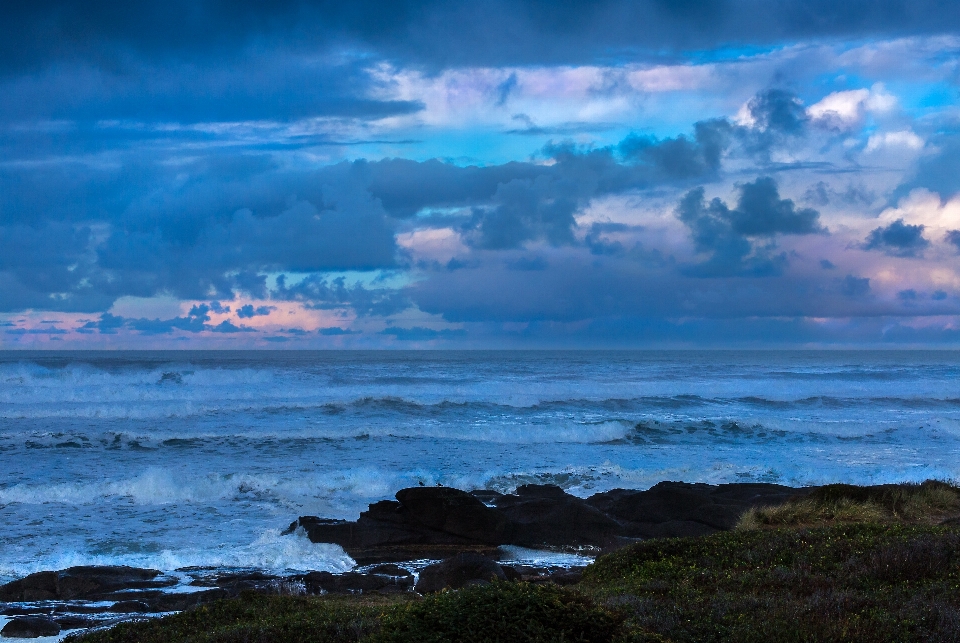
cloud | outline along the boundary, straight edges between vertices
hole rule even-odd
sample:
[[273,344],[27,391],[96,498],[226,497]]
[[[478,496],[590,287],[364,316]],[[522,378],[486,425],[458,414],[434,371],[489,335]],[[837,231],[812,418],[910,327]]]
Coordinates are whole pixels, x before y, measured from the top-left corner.
[[459,329],[442,329],[438,330],[417,326],[409,328],[391,327],[382,330],[380,334],[392,336],[401,341],[417,341],[441,339],[445,340],[462,338],[466,336],[466,331]]
[[904,257],[919,257],[927,246],[931,245],[929,241],[923,237],[924,225],[913,225],[905,224],[902,218],[897,220],[885,227],[879,227],[871,231],[864,243],[864,248],[868,250],[879,250],[891,256]]
[[255,307],[251,304],[247,304],[237,308],[237,316],[242,319],[248,318],[252,318],[256,316],[268,316],[276,308],[272,306],[261,306]]
[[854,298],[858,298],[866,296],[870,291],[870,279],[857,277],[848,274],[842,281],[840,285],[840,291],[845,297]]
[[220,333],[256,332],[258,332],[255,329],[244,326],[236,326],[228,320],[225,320],[209,329],[210,331]]
[[0,68],[8,72],[37,70],[59,59],[121,60],[124,53],[152,60],[185,60],[234,59],[254,49],[286,48],[296,52],[374,51],[385,57],[428,66],[571,63],[624,52],[645,53],[650,56],[725,45],[729,43],[762,44],[811,38],[859,38],[947,32],[960,27],[960,13],[953,3],[936,0],[855,0],[841,5],[823,0],[790,0],[774,3],[753,0],[686,2],[613,0],[609,2],[547,6],[537,0],[484,2],[418,0],[383,3],[361,0],[348,9],[326,0],[273,3],[269,7],[255,3],[220,3],[213,0],[127,3],[106,0],[90,7],[63,1],[39,2],[6,7],[0,30]]
[[318,334],[325,336],[335,336],[355,334],[359,334],[361,331],[356,331],[339,327],[326,327],[318,330]]
[[693,274],[704,276],[767,276],[779,273],[787,260],[784,254],[772,254],[770,249],[754,244],[748,237],[759,238],[780,235],[805,235],[825,232],[819,222],[819,213],[812,209],[797,210],[791,199],[780,199],[777,183],[771,177],[759,177],[754,182],[741,185],[737,209],[731,209],[717,197],[706,203],[704,188],[692,189],[682,198],[676,209],[676,215],[689,229],[697,251],[710,254],[710,259],[687,269]]

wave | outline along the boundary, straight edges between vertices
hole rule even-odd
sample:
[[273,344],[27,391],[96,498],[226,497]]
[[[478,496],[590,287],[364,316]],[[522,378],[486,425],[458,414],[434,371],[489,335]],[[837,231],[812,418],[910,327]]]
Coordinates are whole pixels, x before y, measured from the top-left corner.
[[280,529],[269,529],[262,532],[255,540],[245,545],[220,544],[207,547],[180,546],[147,553],[137,552],[96,553],[77,549],[67,549],[49,553],[40,560],[0,560],[0,577],[19,578],[34,572],[83,565],[126,565],[135,567],[155,569],[168,573],[188,567],[250,568],[279,573],[315,571],[345,572],[355,567],[355,561],[337,544],[311,543],[302,529],[291,535],[281,535]]

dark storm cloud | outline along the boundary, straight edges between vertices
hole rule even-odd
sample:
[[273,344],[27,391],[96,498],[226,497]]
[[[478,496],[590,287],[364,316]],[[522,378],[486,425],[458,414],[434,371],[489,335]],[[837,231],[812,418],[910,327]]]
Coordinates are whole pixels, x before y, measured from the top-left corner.
[[181,331],[191,333],[206,331],[231,334],[235,333],[256,332],[256,330],[245,326],[238,326],[227,320],[215,325],[209,324],[210,318],[209,314],[214,308],[206,304],[201,304],[192,307],[186,316],[164,319],[130,319],[104,312],[97,321],[89,321],[74,330],[83,334],[97,332],[101,334],[116,334],[120,328],[128,328],[138,332],[143,335],[161,335]]
[[308,307],[318,309],[334,309],[350,307],[360,316],[378,315],[385,316],[397,313],[409,307],[411,303],[406,293],[390,288],[365,287],[359,284],[347,285],[344,277],[330,279],[321,275],[311,275],[289,286],[285,275],[280,275],[277,280],[276,288],[271,292],[273,299],[302,302]]
[[924,225],[906,225],[902,219],[898,219],[886,227],[878,227],[871,232],[864,243],[864,248],[868,250],[879,250],[891,256],[906,257],[916,257],[922,254],[923,250],[930,245],[929,241],[923,237]]
[[785,255],[776,253],[748,238],[772,237],[779,234],[805,235],[826,232],[819,222],[819,212],[810,208],[797,210],[792,200],[780,198],[776,182],[771,177],[759,177],[754,182],[741,185],[737,209],[730,209],[719,197],[706,202],[703,188],[692,189],[682,198],[676,209],[677,216],[689,229],[698,252],[710,254],[708,260],[689,269],[690,273],[705,277],[745,275],[764,276],[776,274],[782,270],[786,261]]
[[859,37],[944,32],[960,26],[960,11],[955,3],[933,0],[853,0],[841,3],[824,0],[790,0],[775,3],[762,0],[609,0],[589,3],[489,0],[481,2],[425,0],[335,2],[331,0],[283,0],[272,3],[176,0],[139,2],[38,0],[5,4],[0,22],[0,68],[9,72],[35,70],[55,60],[85,58],[112,62],[130,53],[151,59],[228,58],[251,49],[283,45],[296,51],[353,48],[372,50],[385,56],[430,65],[571,63],[638,52],[669,53],[728,44],[760,44],[820,37]]
[[327,328],[322,328],[318,330],[318,334],[325,336],[335,336],[356,334],[360,334],[360,331],[355,331],[338,327],[329,327]]
[[870,290],[870,279],[857,277],[848,274],[840,283],[840,291],[845,297],[854,298],[862,297],[868,294]]
[[948,315],[960,313],[958,302],[951,298],[939,300],[917,298],[916,307],[907,311],[899,300],[872,295],[871,279],[851,274],[838,279],[832,271],[817,271],[812,274],[787,264],[779,273],[768,274],[763,278],[723,278],[680,272],[669,262],[640,261],[633,257],[596,257],[583,249],[552,258],[549,270],[523,272],[490,263],[474,268],[437,272],[409,287],[409,296],[422,311],[439,315],[451,323],[566,323],[641,318],[668,320],[681,318],[740,319],[762,317],[848,318],[911,315]]
[[[482,167],[399,159],[346,162],[313,170],[295,170],[280,166],[271,156],[249,152],[210,152],[185,160],[126,153],[120,166],[47,164],[0,168],[0,292],[7,311],[27,308],[96,311],[108,309],[113,299],[126,295],[146,297],[164,293],[187,299],[230,298],[240,292],[259,298],[268,296],[266,274],[401,268],[394,236],[398,225],[424,209],[460,209],[460,217],[417,218],[418,225],[460,226],[468,243],[479,249],[512,249],[534,240],[562,246],[575,244],[575,214],[596,197],[657,186],[715,179],[730,127],[723,120],[695,124],[693,135],[662,139],[629,137],[621,145],[589,150],[558,144],[544,149],[554,163],[513,162]],[[308,281],[278,289],[277,297],[348,305],[345,287],[320,286],[321,282]],[[365,315],[401,306],[402,297],[369,297],[362,288],[352,294]],[[596,235],[586,240],[596,252],[611,252]]]
[[267,316],[277,308],[270,306],[261,306],[255,307],[251,304],[247,304],[237,309],[237,316],[242,319],[248,318],[252,318],[256,316]]

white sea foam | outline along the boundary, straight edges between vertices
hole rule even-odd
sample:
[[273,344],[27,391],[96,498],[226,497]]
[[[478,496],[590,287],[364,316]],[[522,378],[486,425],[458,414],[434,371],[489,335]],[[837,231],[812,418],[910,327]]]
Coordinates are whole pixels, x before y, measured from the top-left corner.
[[242,546],[215,544],[207,547],[183,546],[150,553],[98,554],[75,550],[58,550],[49,553],[41,560],[0,561],[0,577],[20,577],[39,571],[83,565],[123,565],[160,570],[168,573],[184,567],[253,568],[278,573],[317,571],[344,572],[353,568],[355,563],[338,544],[312,543],[301,529],[293,534],[282,535],[280,530],[264,530],[254,541]]

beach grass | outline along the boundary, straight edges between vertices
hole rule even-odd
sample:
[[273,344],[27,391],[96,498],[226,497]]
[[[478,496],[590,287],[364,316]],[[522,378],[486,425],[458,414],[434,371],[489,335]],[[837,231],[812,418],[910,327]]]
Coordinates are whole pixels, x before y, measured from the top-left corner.
[[947,482],[930,480],[917,484],[859,486],[844,484],[833,484],[820,487],[808,495],[777,506],[750,509],[740,519],[737,529],[758,529],[776,527],[807,527],[837,524],[870,523],[938,524],[945,520],[960,517],[960,487]]
[[855,524],[807,529],[787,528],[725,532],[701,538],[652,540],[640,543],[603,557],[587,569],[579,589],[609,609],[621,609],[627,626],[635,631],[655,633],[675,643],[734,642],[741,643],[794,642],[941,642],[960,640],[960,530],[950,527],[891,524]]

